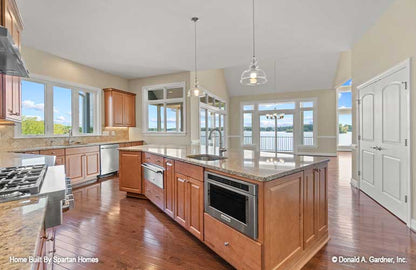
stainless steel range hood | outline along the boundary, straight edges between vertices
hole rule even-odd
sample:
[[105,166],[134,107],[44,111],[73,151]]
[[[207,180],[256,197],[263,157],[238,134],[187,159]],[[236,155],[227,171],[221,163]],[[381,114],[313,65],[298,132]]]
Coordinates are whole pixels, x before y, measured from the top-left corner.
[[12,37],[11,37],[7,28],[0,26],[0,74],[4,74],[13,76],[24,77],[29,77],[29,73],[25,66],[20,54],[18,47],[14,43]]

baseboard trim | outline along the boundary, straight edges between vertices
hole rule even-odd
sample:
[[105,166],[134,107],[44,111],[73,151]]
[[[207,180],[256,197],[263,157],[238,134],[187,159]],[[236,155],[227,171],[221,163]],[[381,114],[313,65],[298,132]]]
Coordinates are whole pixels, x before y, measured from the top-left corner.
[[352,177],[350,182],[351,186],[356,187],[354,188],[360,189],[360,185],[359,181],[353,178]]
[[410,229],[414,232],[416,233],[416,220],[415,219],[411,219],[410,225]]
[[316,156],[325,156],[336,157],[337,155],[337,153],[328,153],[312,152],[299,152],[295,154],[299,155],[303,155]]

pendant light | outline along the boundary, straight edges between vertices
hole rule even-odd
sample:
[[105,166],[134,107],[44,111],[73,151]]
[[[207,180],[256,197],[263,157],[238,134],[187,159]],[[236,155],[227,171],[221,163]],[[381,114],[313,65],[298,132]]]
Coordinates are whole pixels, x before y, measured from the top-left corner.
[[194,22],[194,26],[195,38],[194,42],[195,46],[195,64],[195,68],[194,73],[195,71],[194,79],[194,83],[192,87],[188,90],[188,97],[202,97],[206,95],[205,91],[199,84],[198,78],[197,75],[197,26],[196,26],[199,19],[198,17],[194,17],[190,19],[192,20],[190,21]]
[[243,85],[253,86],[260,85],[267,83],[267,80],[265,72],[261,69],[260,69],[255,56],[255,9],[254,0],[253,1],[253,12],[252,16],[253,22],[252,23],[253,29],[253,57],[248,69],[243,72],[241,76],[240,83]]

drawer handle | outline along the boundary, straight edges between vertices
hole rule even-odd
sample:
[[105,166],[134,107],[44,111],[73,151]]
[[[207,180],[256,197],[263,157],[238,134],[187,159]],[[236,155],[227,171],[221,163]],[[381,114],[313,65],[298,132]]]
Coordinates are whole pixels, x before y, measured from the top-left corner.
[[173,164],[169,162],[166,162],[167,167],[168,166],[172,166]]
[[230,245],[229,242],[224,242],[224,246],[226,246],[226,247]]

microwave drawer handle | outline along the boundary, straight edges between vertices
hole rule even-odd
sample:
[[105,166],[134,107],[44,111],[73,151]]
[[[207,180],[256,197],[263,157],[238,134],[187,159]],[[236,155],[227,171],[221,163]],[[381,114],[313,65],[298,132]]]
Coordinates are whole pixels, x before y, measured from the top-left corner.
[[228,190],[242,195],[251,197],[255,197],[257,195],[254,195],[248,192],[242,191],[238,189],[228,185],[215,181],[215,180],[208,179],[205,181],[209,184],[211,184]]
[[145,164],[142,164],[141,166],[146,169],[150,170],[156,173],[163,174],[163,171],[159,170],[155,170],[149,166]]

